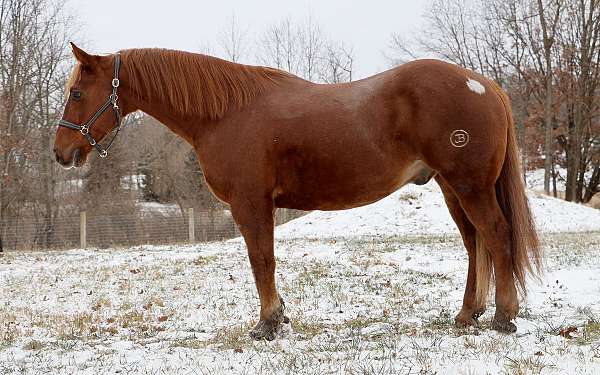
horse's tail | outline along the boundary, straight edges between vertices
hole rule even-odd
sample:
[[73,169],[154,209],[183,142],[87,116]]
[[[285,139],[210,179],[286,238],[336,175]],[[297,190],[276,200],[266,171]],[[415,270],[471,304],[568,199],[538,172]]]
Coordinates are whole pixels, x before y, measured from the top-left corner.
[[[526,295],[526,281],[528,273],[538,277],[542,272],[542,255],[537,234],[525,191],[518,151],[513,116],[508,97],[499,86],[494,83],[494,87],[504,105],[508,121],[507,140],[504,163],[495,187],[498,202],[509,225],[511,236],[511,248],[513,272],[517,286],[522,295]],[[478,301],[485,301],[487,295],[492,274],[492,264],[490,254],[482,245],[482,240],[478,234],[476,241],[477,245],[476,261],[477,265],[476,294]]]

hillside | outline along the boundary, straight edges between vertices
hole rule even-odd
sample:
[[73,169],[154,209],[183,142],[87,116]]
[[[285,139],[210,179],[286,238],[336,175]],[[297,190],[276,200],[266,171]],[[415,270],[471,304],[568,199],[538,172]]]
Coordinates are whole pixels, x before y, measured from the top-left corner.
[[[447,209],[440,189],[436,183],[433,181],[423,186],[407,185],[397,192],[371,205],[344,211],[316,211],[278,227],[275,238],[286,239],[304,237],[316,238],[347,237],[408,234],[459,234]],[[543,233],[600,231],[600,211],[589,207],[564,201],[529,191],[530,203],[538,230]]]

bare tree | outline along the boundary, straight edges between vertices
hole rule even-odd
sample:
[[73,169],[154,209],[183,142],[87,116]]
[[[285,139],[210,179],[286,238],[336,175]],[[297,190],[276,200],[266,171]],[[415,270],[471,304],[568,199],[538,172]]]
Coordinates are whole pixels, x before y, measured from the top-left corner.
[[48,134],[53,130],[61,112],[64,83],[66,76],[65,62],[70,55],[65,48],[71,35],[69,26],[71,19],[64,13],[63,4],[59,3],[56,8],[47,10],[52,12],[47,14],[45,24],[44,32],[40,37],[34,58],[34,64],[38,73],[35,77],[32,87],[35,100],[34,108],[37,127],[40,134],[35,149],[35,154],[31,158],[33,175],[38,177],[40,183],[35,190],[35,202],[33,206],[35,217],[41,218],[41,222],[38,227],[38,243],[43,246],[49,246],[52,240],[54,223],[59,211],[59,207],[55,190],[57,166],[51,156],[52,138]]
[[[590,195],[596,188],[600,173],[596,171],[598,108],[598,68],[599,6],[597,0],[566,1],[562,0],[490,0],[434,0],[426,14],[426,25],[410,44],[396,33],[391,39],[392,63],[426,54],[432,54],[482,73],[494,79],[508,89],[516,108],[515,117],[520,128],[519,135],[521,146],[525,145],[525,124],[529,124],[530,134],[542,134],[539,148],[534,144],[533,151],[543,150],[541,159],[545,168],[544,190],[550,192],[550,179],[556,185],[557,172],[554,167],[557,161],[562,163],[562,153],[566,154],[567,178],[566,199],[579,201]],[[568,128],[567,134],[559,134],[563,125]]]
[[320,78],[323,82],[330,83],[336,83],[351,82],[353,78],[352,75],[353,71],[354,59],[353,49],[347,47],[341,42],[338,44],[330,43],[325,46],[324,66],[320,73]]
[[[560,19],[564,6],[562,0],[549,1],[545,3],[541,0],[537,0],[537,14],[541,28],[541,39],[542,47],[541,52],[543,59],[537,56],[534,60],[538,63],[538,67],[544,79],[545,87],[544,110],[544,167],[545,171],[544,178],[544,190],[548,195],[550,191],[550,176],[552,172],[554,163],[553,151],[554,141],[553,132],[554,100],[553,96],[554,92],[553,82],[554,78],[553,57],[553,49],[556,39]],[[535,40],[531,37],[530,41]]]
[[0,127],[0,166],[2,177],[0,181],[0,236],[4,235],[9,219],[15,222],[23,211],[38,207],[40,202],[44,202],[45,209],[40,231],[44,233],[50,233],[56,205],[52,203],[52,176],[54,167],[40,162],[48,160],[49,138],[47,132],[56,119],[58,105],[61,101],[62,81],[65,73],[61,70],[65,57],[65,40],[68,33],[67,22],[62,1],[38,0],[0,0],[0,101],[2,105]]
[[489,20],[493,19],[490,4],[481,0],[434,0],[424,14],[426,25],[414,38],[413,42],[409,42],[399,34],[392,34],[389,46],[391,53],[387,57],[394,65],[422,55],[435,55],[491,77],[501,83],[505,80],[505,63],[502,56],[503,38],[505,34],[498,22],[485,22],[481,19]]
[[[582,0],[566,3],[565,8],[565,16],[557,37],[556,43],[560,45],[561,53],[560,58],[562,83],[561,88],[564,92],[563,98],[566,103],[567,125],[567,134],[565,148],[567,164],[567,171],[565,199],[575,201],[588,201],[597,189],[600,178],[600,126],[598,122],[600,109],[600,0]],[[586,184],[586,174],[589,170],[590,176]]]
[[[517,19],[521,11],[514,2],[471,0],[434,0],[424,14],[425,24],[412,39],[408,40],[399,34],[392,34],[386,55],[391,64],[395,65],[422,56],[435,56],[468,68],[492,78],[510,91],[515,107],[515,119],[519,142],[522,148],[526,145],[525,126],[528,116],[531,92],[531,87],[528,80],[524,79],[525,46],[518,30],[507,25]],[[522,152],[522,162],[526,166],[526,153]]]
[[300,57],[298,51],[298,34],[296,28],[291,19],[287,18],[279,23],[269,26],[263,34],[259,41],[258,50],[259,50],[257,58],[263,65],[271,66],[276,68],[285,70],[291,73],[298,74]]
[[193,151],[189,145],[180,138],[176,136],[156,120],[148,116],[143,116],[136,126],[136,137],[129,142],[129,148],[132,153],[130,160],[137,160],[137,172],[143,179],[142,198],[163,203],[175,203],[179,207],[181,215],[185,217],[185,210],[191,206],[203,210],[211,210],[224,207],[211,194],[203,180],[203,174]]
[[235,12],[232,14],[226,25],[226,27],[220,30],[217,36],[217,41],[225,53],[225,57],[231,61],[236,62],[241,62],[246,56],[248,46],[247,43],[247,30],[242,30],[237,20]]
[[276,24],[269,26],[259,39],[257,59],[261,64],[274,67],[288,71],[310,81],[316,81],[332,83],[348,82],[352,80],[352,71],[355,58],[351,47],[327,37],[311,14],[302,23],[296,23],[288,18]]
[[324,58],[324,54],[327,49],[327,42],[320,26],[315,20],[312,14],[309,14],[304,23],[300,24],[297,28],[299,49],[301,76],[310,81],[314,81],[322,74]]

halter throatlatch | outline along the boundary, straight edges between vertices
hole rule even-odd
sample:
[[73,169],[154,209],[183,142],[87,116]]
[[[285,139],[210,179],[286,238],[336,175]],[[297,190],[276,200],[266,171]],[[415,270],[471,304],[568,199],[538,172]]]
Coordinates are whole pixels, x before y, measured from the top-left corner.
[[[59,120],[58,125],[78,131],[86,138],[90,145],[96,149],[100,157],[104,158],[108,155],[108,151],[119,133],[121,126],[121,116],[120,109],[117,102],[118,101],[117,90],[119,86],[120,54],[115,53],[114,76],[111,83],[112,87],[112,92],[106,101],[84,125],[79,125],[63,119]],[[110,107],[112,107],[116,122],[115,127],[117,130],[109,143],[105,148],[98,143],[91,135],[89,131],[91,127],[100,116]]]

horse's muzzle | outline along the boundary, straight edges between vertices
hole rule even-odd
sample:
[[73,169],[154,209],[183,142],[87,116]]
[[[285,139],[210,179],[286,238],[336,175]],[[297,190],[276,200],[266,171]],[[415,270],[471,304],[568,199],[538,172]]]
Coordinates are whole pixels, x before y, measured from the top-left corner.
[[79,149],[75,149],[72,153],[70,160],[63,157],[63,155],[55,149],[54,151],[56,160],[62,167],[66,169],[70,169],[74,167],[78,167],[82,166],[85,162],[85,158],[82,158],[81,153]]

